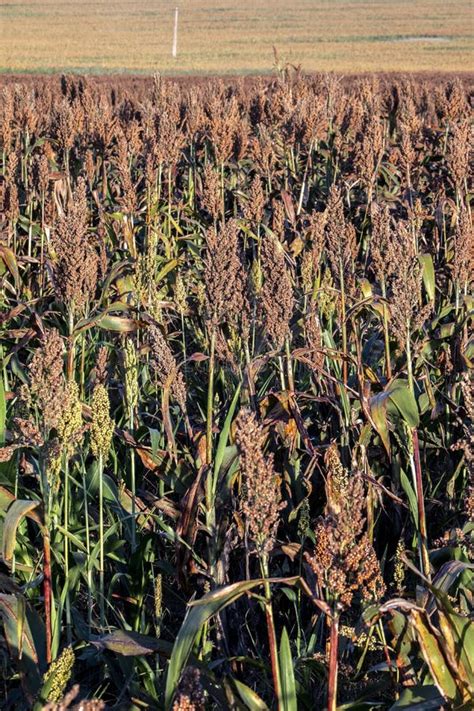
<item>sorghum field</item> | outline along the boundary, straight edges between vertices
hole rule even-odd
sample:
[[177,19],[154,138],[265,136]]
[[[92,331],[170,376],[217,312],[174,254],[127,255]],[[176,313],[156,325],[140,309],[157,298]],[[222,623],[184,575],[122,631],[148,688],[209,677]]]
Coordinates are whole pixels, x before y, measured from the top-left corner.
[[335,75],[305,76],[287,66],[271,80],[186,82],[53,78],[3,83],[0,101],[0,299],[1,709],[109,709],[222,710],[471,709],[474,690],[473,565],[474,512],[472,288],[474,257],[469,185],[470,115],[469,82],[399,78],[342,80]]

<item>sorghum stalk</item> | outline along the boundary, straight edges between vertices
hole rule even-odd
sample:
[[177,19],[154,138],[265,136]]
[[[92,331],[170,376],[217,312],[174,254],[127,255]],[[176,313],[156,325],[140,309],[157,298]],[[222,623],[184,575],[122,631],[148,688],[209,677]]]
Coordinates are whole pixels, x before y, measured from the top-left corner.
[[103,488],[103,460],[102,453],[100,453],[97,462],[99,478],[99,596],[100,624],[102,630],[105,625],[105,578],[104,533]]
[[[383,308],[383,319],[384,339],[385,355],[386,377],[389,382],[392,376],[391,367],[391,362],[390,343],[389,339],[388,316],[388,312],[387,305],[384,301]],[[386,298],[386,288],[385,281],[386,280],[382,279],[382,294],[385,301]]]
[[212,461],[213,451],[212,433],[213,423],[213,407],[214,393],[215,359],[215,332],[213,328],[210,338],[210,351],[209,360],[208,383],[207,408],[206,446],[207,458],[207,465],[210,467]]
[[100,607],[100,624],[103,629],[105,622],[105,563],[104,540],[104,509],[103,484],[104,462],[109,453],[113,432],[113,422],[109,414],[110,405],[108,393],[104,385],[100,382],[94,389],[91,406],[92,410],[91,447],[93,453],[97,459],[99,482],[99,577]]
[[288,385],[290,392],[294,392],[295,388],[294,377],[293,373],[291,355],[289,338],[288,335],[285,339],[285,348],[287,364],[287,369]]
[[427,544],[427,530],[422,475],[419,448],[419,443],[417,429],[413,428],[411,431],[410,456],[410,464],[412,471],[417,502],[419,525],[419,540],[420,562],[424,576],[429,580],[431,580],[429,555]]
[[407,323],[406,330],[406,350],[407,364],[408,380],[410,389],[414,397],[415,393],[413,374],[413,369],[411,347],[411,336],[409,323]]
[[266,618],[269,647],[272,673],[275,692],[279,711],[282,711],[284,702],[281,683],[278,655],[277,643],[273,613],[270,583],[268,581],[268,556],[264,554],[259,557],[262,575],[264,579],[265,612]]
[[338,642],[339,620],[339,612],[334,609],[330,622],[329,660],[328,681],[328,711],[336,711],[337,707],[337,695],[338,673]]
[[[138,401],[138,370],[137,353],[135,345],[133,341],[129,339],[125,342],[124,351],[124,355],[125,401],[128,412],[128,419],[130,432],[133,436],[134,430],[134,417]],[[130,467],[131,489],[132,500],[131,505],[132,524],[131,535],[131,544],[132,552],[135,551],[136,545],[136,479],[135,452],[133,448],[130,448]]]
[[221,162],[220,170],[221,176],[221,184],[222,206],[222,224],[224,227],[225,223],[225,179],[224,166],[224,162]]
[[340,259],[340,272],[341,294],[341,327],[342,339],[343,361],[342,365],[343,375],[343,382],[346,387],[348,380],[347,351],[347,335],[346,312],[346,300],[344,280],[344,271],[342,261]]
[[87,485],[85,473],[85,469],[83,468],[82,486],[84,499],[85,532],[86,559],[87,561],[87,596],[88,602],[87,606],[88,614],[88,629],[90,634],[92,627],[92,576],[90,552],[90,540],[89,517],[88,506]]
[[70,644],[72,640],[71,629],[71,611],[70,604],[69,581],[69,510],[70,506],[69,499],[69,463],[67,453],[64,457],[63,471],[64,469],[64,505],[64,568],[67,591],[65,604],[66,608],[66,623],[68,644]]
[[286,389],[285,374],[284,369],[283,360],[281,356],[278,356],[278,360],[280,379],[280,383],[282,391],[285,391]]
[[45,515],[45,528],[43,538],[43,590],[44,598],[45,620],[46,650],[46,662],[51,664],[52,654],[51,656],[52,636],[51,612],[52,604],[52,585],[51,562],[50,531],[49,533],[49,515]]
[[67,358],[67,380],[69,381],[73,379],[74,371],[75,346],[74,329],[74,304],[72,303],[69,309],[68,318],[68,324],[69,340]]
[[[130,463],[131,485],[131,492],[132,496],[131,507],[132,522],[131,539],[131,543],[132,553],[136,547],[136,475],[135,456],[135,452],[132,447],[130,450]],[[134,431],[134,420],[133,411],[131,408],[129,416],[129,425],[132,436]]]

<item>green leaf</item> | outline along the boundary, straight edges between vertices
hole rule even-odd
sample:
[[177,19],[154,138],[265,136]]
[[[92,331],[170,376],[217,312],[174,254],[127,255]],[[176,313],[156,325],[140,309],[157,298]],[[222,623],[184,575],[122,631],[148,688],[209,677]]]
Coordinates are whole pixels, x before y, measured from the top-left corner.
[[443,634],[442,645],[452,668],[455,672],[455,677],[464,702],[474,699],[474,623],[469,618],[441,609],[438,609],[440,628]]
[[297,711],[297,705],[296,688],[293,664],[290,645],[286,627],[284,627],[282,632],[280,644],[279,657],[280,674],[282,693],[282,707],[283,711]]
[[390,457],[390,444],[387,414],[387,404],[388,396],[386,392],[382,392],[377,394],[370,398],[369,402],[369,406],[371,417],[376,430],[379,435],[388,454]]
[[420,263],[423,269],[423,282],[429,299],[432,301],[435,299],[435,273],[432,256],[429,254],[420,254],[419,259]]
[[220,434],[215,458],[214,475],[217,480],[220,469],[224,460],[225,452],[228,440],[230,430],[241,389],[241,384],[239,384],[236,390],[225,420],[224,425]]
[[108,650],[123,656],[138,656],[158,652],[170,657],[172,650],[172,644],[168,642],[152,637],[131,631],[117,630],[113,632],[90,640],[91,644],[102,650]]
[[16,540],[16,534],[18,526],[23,517],[38,507],[39,503],[31,500],[20,500],[16,499],[9,507],[4,520],[2,546],[2,554],[5,561],[11,560],[13,556]]
[[241,699],[246,705],[250,711],[268,711],[268,707],[258,694],[245,684],[236,679],[232,679],[234,685]]
[[418,507],[416,495],[411,483],[406,474],[403,470],[400,470],[400,479],[403,489],[408,497],[410,509],[417,531],[419,527],[418,514]]
[[136,331],[138,327],[138,323],[136,320],[128,318],[110,315],[103,315],[97,323],[100,328],[111,331],[123,333]]
[[163,280],[166,275],[176,267],[178,263],[178,259],[173,259],[169,262],[160,270],[155,278],[155,284],[159,284],[161,280]]
[[433,685],[417,686],[405,688],[396,703],[391,706],[389,711],[398,711],[402,709],[413,711],[439,711],[439,708],[445,703],[445,699],[440,695],[438,689]]
[[424,659],[430,671],[432,677],[441,694],[445,696],[450,701],[458,703],[461,701],[457,686],[456,680],[448,666],[441,647],[439,640],[432,631],[429,623],[425,618],[425,614],[417,610],[411,610],[410,617],[415,629],[418,642]]
[[405,421],[412,429],[419,425],[419,415],[417,403],[407,380],[397,379],[390,384],[388,392],[390,401],[394,404],[400,414]]
[[25,612],[25,600],[16,595],[0,594],[0,616],[3,622],[5,637],[11,658],[18,668],[23,689],[28,699],[32,702],[41,684],[41,679],[39,667],[39,655],[43,650],[42,646],[36,644],[31,631],[28,612]]
[[18,287],[20,282],[20,278],[19,273],[17,260],[15,255],[12,250],[7,247],[8,246],[2,244],[0,247],[0,258],[8,269],[14,278],[15,286]]

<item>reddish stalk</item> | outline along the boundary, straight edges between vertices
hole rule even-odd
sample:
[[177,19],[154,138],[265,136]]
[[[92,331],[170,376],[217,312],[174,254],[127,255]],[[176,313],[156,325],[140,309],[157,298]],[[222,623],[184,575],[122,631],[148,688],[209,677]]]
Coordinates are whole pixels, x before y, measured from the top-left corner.
[[46,530],[43,537],[43,550],[44,554],[43,573],[44,578],[43,583],[44,604],[45,612],[45,624],[46,646],[46,661],[48,665],[52,662],[51,656],[52,639],[51,628],[51,611],[52,589],[51,560],[50,540],[49,531]]

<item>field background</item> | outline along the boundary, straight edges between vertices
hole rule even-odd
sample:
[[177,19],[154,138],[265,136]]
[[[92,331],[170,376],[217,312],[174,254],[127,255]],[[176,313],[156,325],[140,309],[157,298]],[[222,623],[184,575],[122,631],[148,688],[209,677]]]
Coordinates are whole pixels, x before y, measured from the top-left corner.
[[277,47],[282,59],[302,66],[306,71],[331,70],[353,73],[368,71],[472,71],[472,5],[470,0],[300,0],[296,3],[284,0],[181,0],[178,57],[175,61],[171,56],[174,6],[178,3],[159,0],[31,0],[27,2],[0,0],[0,67],[2,72],[33,72],[76,71],[82,73],[120,72],[125,71],[135,74],[158,71],[168,74],[208,74],[267,73],[273,66],[273,44]]

